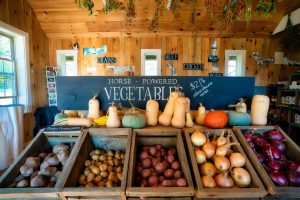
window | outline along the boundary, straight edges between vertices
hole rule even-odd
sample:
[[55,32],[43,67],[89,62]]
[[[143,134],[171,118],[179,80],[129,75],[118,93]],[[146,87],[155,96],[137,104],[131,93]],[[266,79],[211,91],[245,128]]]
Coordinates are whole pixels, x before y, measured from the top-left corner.
[[246,50],[225,50],[225,75],[228,76],[245,76],[245,72],[246,54]]
[[0,33],[0,105],[6,105],[10,104],[17,103],[16,79],[16,75],[14,65],[15,67],[14,58],[14,38],[1,32]]
[[78,75],[77,68],[77,58],[78,50],[57,50],[57,64],[58,68],[61,72],[61,75],[64,76],[76,76]]
[[141,52],[141,60],[142,72],[141,72],[143,76],[160,76],[161,74],[161,50],[159,49],[142,49]]

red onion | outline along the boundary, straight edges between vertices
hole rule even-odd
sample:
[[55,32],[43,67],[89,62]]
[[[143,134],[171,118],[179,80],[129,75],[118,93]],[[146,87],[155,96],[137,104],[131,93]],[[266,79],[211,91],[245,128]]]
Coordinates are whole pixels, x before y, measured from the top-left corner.
[[152,162],[150,158],[146,158],[141,161],[142,163],[142,167],[146,169],[151,167],[152,166]]
[[280,170],[283,166],[280,162],[273,160],[269,160],[267,164],[270,169],[273,170]]
[[268,131],[267,136],[268,134],[268,139],[272,140],[281,141],[284,139],[283,135],[280,133],[278,125],[275,130]]
[[294,171],[298,171],[299,169],[299,165],[295,162],[293,161],[291,161],[287,163],[287,165],[288,169]]
[[264,155],[260,153],[256,153],[256,155],[257,157],[260,162],[260,163],[264,163],[265,159],[265,156]]
[[272,160],[273,159],[280,160],[282,157],[282,153],[274,147],[270,146],[272,147],[267,147],[263,149],[263,154],[268,157],[268,158]]
[[278,150],[283,153],[284,152],[286,151],[286,146],[283,142],[275,140],[276,141],[272,141],[272,146],[276,148]]
[[176,149],[173,147],[168,150],[168,155],[174,155],[175,157],[176,153]]
[[292,187],[293,186],[299,187],[300,185],[300,174],[295,171],[290,170],[289,172],[288,170],[287,176],[289,181]]
[[172,164],[175,160],[175,159],[174,155],[169,154],[167,157],[167,159],[168,163]]
[[251,130],[251,132],[246,134],[244,134],[244,136],[247,142],[249,143],[253,141],[253,138],[254,130]]
[[254,138],[253,141],[254,144],[261,147],[265,147],[268,143],[269,144],[267,140],[262,136],[258,136]]
[[156,147],[155,146],[151,146],[149,149],[149,151],[150,155],[155,156],[157,153],[158,152]]
[[163,148],[160,150],[161,156],[165,156],[166,154],[165,148],[164,150]]
[[275,184],[279,186],[288,186],[288,181],[287,179],[282,172],[278,170],[276,170],[272,171],[269,175],[270,175],[270,177]]
[[156,158],[152,158],[152,165],[155,166],[161,161],[160,157]]
[[151,146],[147,145],[142,147],[142,151],[148,152],[148,151],[150,147]]
[[254,143],[250,142],[248,143],[251,148],[255,153],[256,151]]
[[162,145],[160,144],[156,144],[156,146],[157,150],[161,150],[162,149]]
[[141,160],[145,158],[148,158],[149,156],[148,152],[146,151],[142,151],[139,155],[139,159]]

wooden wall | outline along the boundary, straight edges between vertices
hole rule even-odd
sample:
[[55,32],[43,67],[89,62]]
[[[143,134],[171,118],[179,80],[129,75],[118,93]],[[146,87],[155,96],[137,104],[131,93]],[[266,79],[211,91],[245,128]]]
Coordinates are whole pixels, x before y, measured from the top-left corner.
[[[270,38],[205,38],[189,36],[175,37],[169,37],[161,36],[151,37],[147,37],[132,37],[110,38],[88,38],[78,39],[79,47],[79,71],[80,75],[110,75],[111,73],[105,69],[107,65],[96,63],[96,56],[83,56],[83,51],[81,50],[85,47],[98,48],[106,43],[109,52],[104,56],[113,56],[117,57],[117,66],[126,66],[131,65],[135,66],[135,70],[134,75],[140,75],[141,71],[140,64],[140,49],[150,49],[155,48],[162,49],[162,54],[169,53],[178,53],[179,57],[178,61],[174,62],[174,66],[177,66],[177,75],[189,76],[208,75],[209,72],[212,72],[211,68],[211,64],[207,62],[208,55],[212,52],[210,47],[213,40],[217,40],[218,48],[217,53],[220,58],[219,67],[219,72],[224,73],[224,55],[226,49],[239,50],[247,50],[246,69],[246,76],[256,76],[256,85],[266,85],[277,81],[280,73],[280,65],[259,66],[251,57],[252,52],[257,51],[264,57],[274,57],[274,52],[279,50],[277,43],[272,43]],[[50,64],[56,66],[56,50],[61,49],[70,49],[75,40],[70,39],[49,39],[49,60]],[[182,70],[182,63],[203,63],[205,67],[205,71],[197,70]],[[162,75],[169,75],[169,71],[166,61],[162,60]],[[86,68],[91,66],[97,66],[97,72],[94,74],[87,74]]]
[[[33,111],[38,107],[47,104],[47,96],[45,79],[44,70],[49,61],[49,42],[47,37],[44,32],[41,28],[33,11],[29,5],[26,0],[0,0],[0,20],[15,27],[28,33],[29,35],[30,74],[31,78],[31,86],[33,105]],[[28,114],[25,114],[24,127],[25,125],[25,140],[27,141],[31,139],[33,127],[35,122],[34,118],[32,113]]]

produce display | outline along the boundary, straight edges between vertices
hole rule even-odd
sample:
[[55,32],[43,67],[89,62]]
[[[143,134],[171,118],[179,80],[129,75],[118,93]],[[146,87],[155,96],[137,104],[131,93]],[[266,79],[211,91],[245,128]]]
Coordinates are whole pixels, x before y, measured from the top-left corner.
[[262,95],[255,95],[252,100],[251,109],[250,116],[251,114],[251,124],[254,125],[261,125],[263,126],[267,124],[267,117],[269,108],[270,100],[268,96]]
[[139,149],[137,156],[136,170],[135,185],[142,187],[187,187],[187,182],[181,169],[181,165],[177,157],[177,152],[176,148],[172,147],[168,148],[168,149],[159,144],[149,146],[144,146]]
[[263,133],[255,133],[254,130],[244,130],[244,136],[249,145],[256,155],[259,161],[265,168],[274,184],[278,186],[287,186],[300,187],[300,166],[297,162],[288,159],[287,153],[287,147],[285,143],[285,138],[280,132],[279,127],[276,127],[276,129],[267,131]]
[[70,153],[73,143],[71,144],[59,144],[53,147],[53,149],[51,153],[42,152],[35,157],[28,157],[25,162],[20,168],[20,175],[16,177],[13,183],[8,187],[15,187],[19,188],[30,187],[54,187],[54,186],[61,174],[63,168],[66,163]]
[[114,104],[113,102],[112,105],[109,107],[108,112],[108,118],[106,122],[106,127],[111,128],[117,128],[121,126],[121,122],[118,116],[118,112],[117,108]]
[[84,162],[85,168],[83,172],[80,176],[78,181],[79,187],[119,187],[121,184],[123,171],[123,167],[125,158],[125,152],[121,151],[113,151],[111,150],[107,151],[100,149],[95,149],[90,152],[90,158]]
[[223,111],[210,111],[205,115],[204,122],[207,127],[214,128],[222,128],[226,126],[228,122],[228,118],[227,114]]
[[214,188],[218,187],[220,188],[245,187],[249,187],[251,183],[251,177],[248,171],[244,168],[246,161],[244,155],[239,152],[234,152],[230,147],[233,145],[239,145],[239,143],[233,143],[229,141],[231,136],[229,131],[225,137],[226,132],[224,130],[220,136],[214,135],[210,137],[209,133],[206,134],[200,131],[194,131],[191,136],[191,140],[194,147],[194,151],[197,163],[198,164],[202,182],[204,188]]
[[159,103],[155,100],[148,100],[146,104],[146,111],[147,125],[152,126],[156,126],[158,122],[159,108]]

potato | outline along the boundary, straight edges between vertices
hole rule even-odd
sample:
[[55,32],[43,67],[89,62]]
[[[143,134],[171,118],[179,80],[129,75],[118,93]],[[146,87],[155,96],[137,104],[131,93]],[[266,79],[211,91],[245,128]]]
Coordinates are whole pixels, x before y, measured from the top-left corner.
[[118,173],[122,172],[123,171],[123,167],[122,166],[118,166],[115,171]]
[[99,167],[101,171],[105,171],[108,170],[108,165],[106,164],[101,164]]
[[116,151],[115,156],[115,158],[120,159],[121,159],[121,152],[120,151]]
[[101,180],[98,184],[98,187],[105,187],[106,182],[102,181]]
[[106,151],[102,149],[100,151],[100,155],[102,155],[106,153]]
[[66,163],[70,153],[68,152],[69,151],[64,150],[60,151],[57,155],[57,156],[59,160],[62,164],[64,166]]
[[93,152],[95,153],[93,154],[100,155],[100,153],[101,153],[99,149],[97,149]]
[[104,161],[107,160],[107,156],[105,155],[100,155],[99,159],[100,161]]
[[31,176],[31,175],[34,171],[35,170],[31,167],[27,165],[22,165],[20,169],[21,174],[25,177],[27,177]]
[[95,175],[93,173],[89,173],[87,176],[87,182],[93,182],[95,178]]
[[87,175],[91,173],[91,170],[88,168],[85,168],[84,173],[85,176],[89,176]]
[[94,163],[96,164],[95,165],[100,168],[100,165],[102,165],[102,162],[98,161]]
[[108,156],[110,156],[114,157],[114,155],[113,151],[109,150],[111,151],[107,151]]
[[125,153],[123,153],[125,152],[121,153],[121,159],[123,159],[124,161],[125,157]]
[[32,179],[30,181],[30,187],[43,187],[47,185],[47,182],[45,178],[41,175],[38,175],[36,176]]
[[95,187],[94,184],[89,182],[89,184],[88,182],[85,186],[86,188]]
[[50,153],[44,158],[44,162],[45,161],[49,158],[55,156],[55,154],[54,153]]
[[40,168],[40,169],[44,169],[50,166],[47,162],[46,159],[41,163]]
[[110,180],[108,180],[105,184],[106,187],[113,187],[113,182]]
[[41,169],[39,173],[40,175],[49,176],[55,176],[53,175],[57,172],[57,168],[55,167],[46,167],[48,168]]
[[25,177],[21,174],[15,178],[14,181],[15,182],[20,182],[20,181],[25,179]]
[[95,161],[99,160],[99,155],[95,154],[91,156],[92,160],[96,160]]
[[91,165],[90,168],[90,169],[92,172],[93,173],[96,175],[98,175],[100,173],[100,169],[96,166],[95,165]]
[[62,150],[69,151],[70,149],[71,148],[67,145],[63,144],[57,144],[59,145],[55,145],[53,148],[53,152],[54,154],[58,154],[59,152],[64,151]]
[[28,166],[29,167],[34,169],[34,170],[39,168],[41,159],[39,158],[41,157],[28,157],[26,160],[24,165]]
[[114,174],[109,174],[108,179],[109,180],[113,182],[114,183],[118,183],[119,181],[116,175]]
[[99,182],[103,180],[103,177],[99,175],[95,177],[94,181],[95,185],[98,185]]
[[114,167],[112,166],[108,166],[108,170],[106,171],[110,172],[114,171]]
[[84,184],[84,182],[85,182],[87,177],[84,175],[80,175],[78,182],[80,184]]
[[39,174],[39,171],[34,171],[30,177],[30,180],[34,178],[35,176]]
[[37,156],[40,157],[41,160],[45,158],[48,154],[44,152],[41,153]]
[[61,163],[60,162],[56,154],[55,156],[48,158],[46,162],[50,165],[48,166],[57,166]]
[[107,164],[111,166],[114,166],[114,161],[112,160],[107,160]]
[[100,173],[100,177],[101,175],[104,179],[108,177],[108,172],[106,171],[101,171]]
[[121,183],[123,177],[122,174],[122,172],[118,172],[120,173],[117,173],[117,177]]
[[95,150],[94,150],[92,151],[91,151],[89,155],[92,157],[94,154],[95,156]]
[[92,165],[92,161],[90,160],[86,160],[85,162],[85,166],[88,167]]
[[29,185],[29,181],[26,179],[22,179],[24,180],[19,181],[16,185],[17,188],[22,188],[30,186]]
[[107,160],[113,160],[114,157],[112,156],[107,156]]
[[119,166],[121,164],[120,160],[115,158],[113,161],[114,161],[114,166]]
[[58,171],[50,178],[50,182],[56,183],[62,172],[63,171]]

